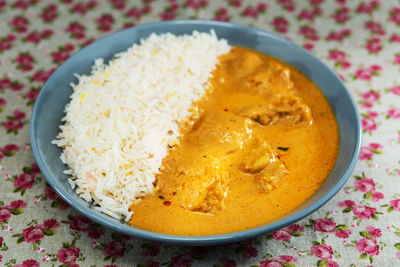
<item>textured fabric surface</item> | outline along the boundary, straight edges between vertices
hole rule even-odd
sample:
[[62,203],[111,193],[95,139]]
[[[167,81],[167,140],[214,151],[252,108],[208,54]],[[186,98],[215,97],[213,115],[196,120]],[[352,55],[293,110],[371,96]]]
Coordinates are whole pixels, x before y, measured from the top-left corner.
[[[344,0],[281,0],[265,1],[225,0],[221,1],[203,0],[138,1],[116,0],[103,1],[51,0],[0,0],[0,266],[250,266],[400,266],[400,22],[400,2],[377,0],[356,1]],[[33,103],[41,87],[53,70],[73,53],[93,40],[126,27],[153,21],[189,18],[212,19],[241,23],[277,33],[306,48],[337,72],[346,84],[359,105],[364,135],[361,155],[353,174],[340,192],[318,211],[295,224],[275,232],[246,241],[226,246],[190,248],[154,243],[127,237],[108,230],[80,215],[59,198],[48,185],[35,164],[29,142],[29,120]]]

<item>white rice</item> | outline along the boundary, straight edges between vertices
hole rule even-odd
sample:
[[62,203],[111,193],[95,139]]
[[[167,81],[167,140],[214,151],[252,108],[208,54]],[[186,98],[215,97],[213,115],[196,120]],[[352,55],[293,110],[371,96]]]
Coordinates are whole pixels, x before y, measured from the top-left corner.
[[102,59],[96,59],[90,75],[75,76],[79,79],[77,84],[71,84],[73,91],[70,102],[65,109],[64,125],[59,126],[61,131],[53,143],[63,148],[60,159],[70,167],[65,173],[72,176],[68,181],[80,197],[89,202],[94,202],[97,209],[115,218],[129,220],[132,215],[128,207],[139,198],[153,192],[153,182],[168,151],[168,145],[176,144],[179,134],[179,124],[190,116],[190,108],[194,102],[200,99],[205,92],[220,55],[228,52],[230,47],[225,40],[218,40],[214,32],[208,33],[201,33],[194,31],[192,35],[176,36],[170,33],[159,35],[152,34],[138,45],[134,45],[125,52],[117,54],[115,58],[106,65]]

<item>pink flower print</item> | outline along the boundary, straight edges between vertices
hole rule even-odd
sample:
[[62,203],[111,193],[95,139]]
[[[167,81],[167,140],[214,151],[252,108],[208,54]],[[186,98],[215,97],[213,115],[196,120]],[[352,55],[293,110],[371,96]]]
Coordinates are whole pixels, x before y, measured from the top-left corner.
[[197,10],[201,8],[206,7],[208,4],[208,0],[186,0],[185,5],[186,6],[192,9]]
[[314,229],[317,231],[330,233],[334,232],[334,231],[336,227],[336,223],[327,218],[319,218],[321,219],[317,219],[314,225]]
[[333,19],[338,23],[342,24],[348,21],[349,20],[349,16],[350,10],[348,7],[342,7],[338,9],[337,9],[333,15]]
[[17,177],[14,181],[14,184],[15,188],[27,189],[32,188],[32,187],[34,183],[34,177],[25,173],[23,173]]
[[333,254],[333,252],[332,247],[325,244],[321,244],[319,245],[314,245],[312,246],[310,251],[317,257],[321,259],[331,259]]
[[304,20],[313,21],[315,17],[316,16],[321,15],[323,11],[322,10],[321,8],[317,7],[314,8],[309,10],[305,9],[304,9],[299,13],[298,17],[300,20]]
[[88,237],[95,239],[99,238],[105,233],[105,229],[100,226],[96,224],[92,224],[89,230],[88,231]]
[[349,29],[344,29],[337,32],[333,31],[332,31],[327,35],[326,39],[332,41],[341,41],[345,38],[350,36],[352,33],[353,32]]
[[391,118],[395,119],[400,118],[400,108],[392,108],[394,109],[390,109],[387,111],[387,115],[390,119]]
[[291,262],[296,263],[297,261],[297,259],[291,256],[287,255],[280,255],[279,258],[280,261],[288,263]]
[[395,64],[400,66],[400,54],[396,54],[393,61],[394,63]]
[[134,8],[129,9],[125,14],[126,17],[134,18],[138,19],[142,17],[143,14],[142,9],[134,7]]
[[91,227],[92,222],[90,219],[82,215],[75,215],[71,221],[70,220],[69,227],[70,229],[78,231],[85,231],[89,230],[90,225]]
[[313,50],[314,46],[314,44],[310,42],[306,42],[302,44],[304,45],[303,46],[306,50],[311,51]]
[[36,225],[28,228],[23,229],[22,236],[23,237],[25,242],[30,243],[34,243],[39,240],[41,240],[44,236],[44,231],[40,225]]
[[375,54],[381,51],[382,49],[381,41],[380,38],[376,37],[371,37],[371,38],[367,40],[367,42],[365,46],[365,49],[370,53]]
[[379,8],[380,4],[378,0],[370,0],[372,1],[360,3],[357,8],[356,10],[358,13],[371,14],[375,9]]
[[113,23],[114,23],[114,17],[110,14],[103,14],[98,18],[96,20],[98,26],[97,27],[100,31],[105,32],[110,31]]
[[0,223],[4,222],[11,217],[11,212],[8,208],[4,207],[0,207]]
[[45,193],[44,193],[47,198],[51,200],[55,200],[59,198],[59,197],[55,191],[49,186],[48,185],[45,189]]
[[29,53],[20,53],[14,60],[17,64],[17,68],[25,72],[25,71],[29,71],[33,69],[33,67],[32,63],[36,62],[35,61],[34,57]]
[[214,19],[218,21],[230,21],[230,16],[229,18],[228,10],[226,8],[222,7],[221,7],[216,11]]
[[174,10],[173,12],[166,10],[168,11],[163,11],[165,12],[161,13],[160,18],[165,21],[170,20],[171,20],[175,19],[176,15],[176,13]]
[[364,179],[357,180],[356,179],[354,184],[356,189],[357,188],[359,191],[367,193],[375,190],[375,184],[373,180],[374,179],[366,178],[362,178]]
[[295,232],[304,232],[304,227],[301,225],[297,224],[294,224],[290,225],[285,228],[284,229],[288,231]]
[[377,127],[374,118],[362,118],[362,127],[364,131],[372,131],[376,130]]
[[283,17],[275,17],[272,21],[271,23],[275,30],[276,31],[280,33],[286,33],[288,29],[288,25],[289,23],[287,19]]
[[371,90],[369,91],[368,91],[362,94],[362,97],[365,102],[373,104],[375,102],[380,98],[380,94],[377,92]]
[[373,75],[378,75],[382,68],[378,65],[372,65],[369,67],[365,68],[361,68],[355,71],[355,78],[362,80],[369,80],[371,79]]
[[277,259],[269,259],[271,260],[261,261],[260,263],[260,267],[284,267],[284,265]]
[[400,95],[400,86],[398,85],[396,86],[394,86],[388,89],[392,92],[392,93],[396,95]]
[[52,3],[50,4],[49,4],[45,7],[44,7],[42,12],[40,16],[41,16],[42,20],[47,23],[54,21],[57,17],[58,16],[57,9],[57,5]]
[[20,150],[19,146],[15,144],[8,144],[4,146],[3,149],[4,151],[11,152],[16,152]]
[[385,197],[384,196],[381,192],[373,192],[371,196],[372,198],[371,200],[375,202],[377,202]]
[[48,70],[40,70],[36,72],[32,75],[31,79],[36,82],[43,83],[47,81],[47,80],[53,72],[54,72],[55,68],[52,68]]
[[228,0],[228,3],[232,6],[236,8],[240,7],[242,3],[241,0]]
[[355,206],[353,210],[352,209],[353,214],[359,218],[360,219],[368,219],[372,218],[375,214],[376,213],[376,209],[372,207],[358,205],[356,206]]
[[67,31],[71,36],[72,37],[76,39],[81,39],[85,38],[85,32],[84,34],[85,28],[85,26],[78,22],[71,22],[67,27]]
[[[23,10],[27,9],[30,5],[35,3],[38,1],[22,0],[16,0],[13,5],[14,8],[22,9]],[[32,2],[34,3],[31,3]]]
[[0,38],[0,52],[3,52],[10,49],[16,38],[15,35],[9,33],[5,36]]
[[82,14],[82,15],[86,14],[89,9],[89,6],[86,4],[80,3],[78,3],[74,5],[71,9],[71,13]]
[[25,201],[21,200],[15,200],[11,202],[9,206],[10,208],[15,209],[24,208],[28,205],[27,204]]
[[335,61],[342,61],[346,59],[346,56],[344,51],[337,49],[333,49],[335,50],[330,50],[329,53],[329,58]]
[[341,230],[335,231],[335,236],[339,238],[344,238],[344,239],[349,237],[351,235],[352,231],[348,229],[344,230]]
[[256,9],[260,12],[258,13],[265,13],[268,7],[269,6],[265,3],[261,3],[263,2],[259,3],[256,5]]
[[336,262],[332,260],[328,260],[326,263],[326,267],[339,267],[339,264]]
[[17,120],[6,120],[3,125],[7,132],[11,132],[15,131],[15,132],[22,128],[23,127],[23,123],[21,121]]
[[400,211],[400,199],[394,199],[396,200],[391,200],[389,204],[390,204],[390,206],[394,209],[392,210],[399,211]]
[[271,235],[274,240],[285,241],[286,241],[290,240],[291,236],[288,232],[282,230],[279,230],[272,232]]
[[382,236],[382,234],[381,230],[370,225],[371,226],[367,226],[366,229],[367,229],[369,234],[374,238],[377,238]]
[[391,21],[397,25],[400,25],[400,7],[392,7],[392,9],[390,11],[390,21]]
[[110,256],[113,258],[123,257],[125,253],[125,243],[123,242],[112,240],[114,241],[111,241],[104,247],[103,252],[104,256]]
[[19,32],[17,33],[22,33],[27,31],[27,26],[29,23],[28,19],[24,16],[20,15],[21,16],[16,16],[12,19],[10,23],[14,31]]
[[373,21],[367,21],[364,25],[365,29],[366,29],[370,31],[375,34],[382,35],[384,35],[386,33],[384,29],[383,29],[381,24],[377,22]]
[[400,34],[397,34],[395,33],[391,35],[389,39],[390,42],[399,43],[400,43]]
[[57,220],[53,219],[48,219],[44,221],[43,226],[45,228],[50,229],[55,228],[53,229],[59,228],[60,224]]
[[372,256],[379,255],[379,247],[375,239],[361,238],[356,244],[356,248],[360,254],[367,254],[368,256]]
[[384,148],[382,147],[384,146],[378,143],[370,143],[369,146],[370,148],[376,150]]
[[252,257],[256,257],[258,256],[258,252],[256,248],[251,246],[246,246],[245,251],[243,256],[247,259],[254,258]]
[[59,47],[59,50],[55,52],[52,53],[52,58],[55,63],[60,63],[64,61],[69,57],[71,52],[74,50],[74,46],[71,44],[67,43],[67,44],[61,47]]
[[305,38],[310,40],[315,41],[319,40],[319,38],[316,31],[313,27],[305,25],[303,26],[301,26],[299,30],[299,34],[304,36]]
[[338,206],[340,207],[344,207],[349,208],[353,207],[357,204],[354,201],[350,200],[344,200],[346,201],[338,202]]
[[43,39],[47,39],[51,37],[54,33],[53,30],[49,29],[45,29],[41,31],[41,35]]
[[111,3],[113,7],[114,8],[118,10],[120,10],[124,9],[126,4],[126,0],[110,0]]
[[250,17],[253,18],[257,17],[259,13],[256,7],[250,6],[246,7],[242,12],[242,15],[246,17]]
[[14,267],[40,267],[39,261],[38,263],[36,260],[32,259],[27,259],[29,260],[25,260],[21,263],[23,264],[18,264],[12,266]]
[[4,79],[0,79],[0,90],[4,90],[10,88],[12,84],[12,81],[11,80],[7,78],[2,78]]
[[361,148],[361,150],[359,158],[361,160],[368,160],[372,158],[373,154],[381,154],[382,152],[380,149],[384,147],[381,144],[377,143],[370,143],[368,146],[364,147]]
[[293,2],[293,0],[278,0],[278,4],[280,4],[285,10],[289,12],[293,12],[295,10],[295,6]]
[[149,256],[154,257],[158,255],[159,255],[160,251],[159,247],[156,244],[152,243],[147,243],[141,246],[143,247],[141,248],[145,249],[141,252],[141,256],[143,257],[147,257]]
[[186,253],[182,253],[184,254],[179,254],[171,258],[171,262],[170,262],[173,267],[183,267],[190,266],[190,265],[194,260],[193,258],[190,254]]
[[15,119],[19,120],[23,120],[26,116],[25,112],[22,111],[18,109],[16,109],[13,111],[13,115]]
[[[74,263],[78,257],[80,252],[80,249],[76,247],[73,247],[65,248],[64,247],[60,249],[59,250],[56,256],[57,256],[57,259],[62,263]],[[72,265],[67,265],[70,266]]]
[[24,40],[27,42],[33,43],[35,44],[39,43],[42,39],[42,34],[40,32],[34,31],[30,33],[25,36]]

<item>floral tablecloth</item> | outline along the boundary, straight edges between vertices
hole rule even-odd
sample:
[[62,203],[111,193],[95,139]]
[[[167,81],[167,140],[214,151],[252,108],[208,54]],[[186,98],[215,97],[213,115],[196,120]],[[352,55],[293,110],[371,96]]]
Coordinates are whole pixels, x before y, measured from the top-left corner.
[[[256,266],[400,266],[400,1],[368,0],[359,1],[341,0],[280,0],[268,1],[222,0],[175,0],[163,1],[91,0],[87,1],[67,0],[0,0],[0,266],[7,266]],[[149,242],[128,237],[106,229],[74,211],[49,187],[34,160],[29,142],[29,119],[34,101],[42,86],[53,70],[74,52],[98,38],[126,27],[153,21],[185,18],[231,21],[275,32],[305,47],[336,71],[344,81],[359,105],[364,135],[361,154],[354,172],[342,190],[321,209],[297,223],[273,233],[235,244],[215,247],[181,247]]]

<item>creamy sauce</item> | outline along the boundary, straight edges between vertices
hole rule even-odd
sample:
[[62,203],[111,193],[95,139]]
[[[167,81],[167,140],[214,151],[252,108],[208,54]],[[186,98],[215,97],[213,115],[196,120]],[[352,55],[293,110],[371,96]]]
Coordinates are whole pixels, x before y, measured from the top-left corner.
[[221,56],[220,63],[215,71],[207,95],[195,104],[193,117],[182,126],[182,136],[178,145],[172,147],[158,176],[154,195],[148,195],[130,207],[134,214],[130,222],[132,226],[156,232],[179,235],[210,235],[234,232],[253,228],[268,223],[296,208],[310,197],[324,182],[334,165],[338,153],[339,137],[336,119],[328,102],[316,85],[296,69],[276,59],[245,48],[235,47],[228,54]]

